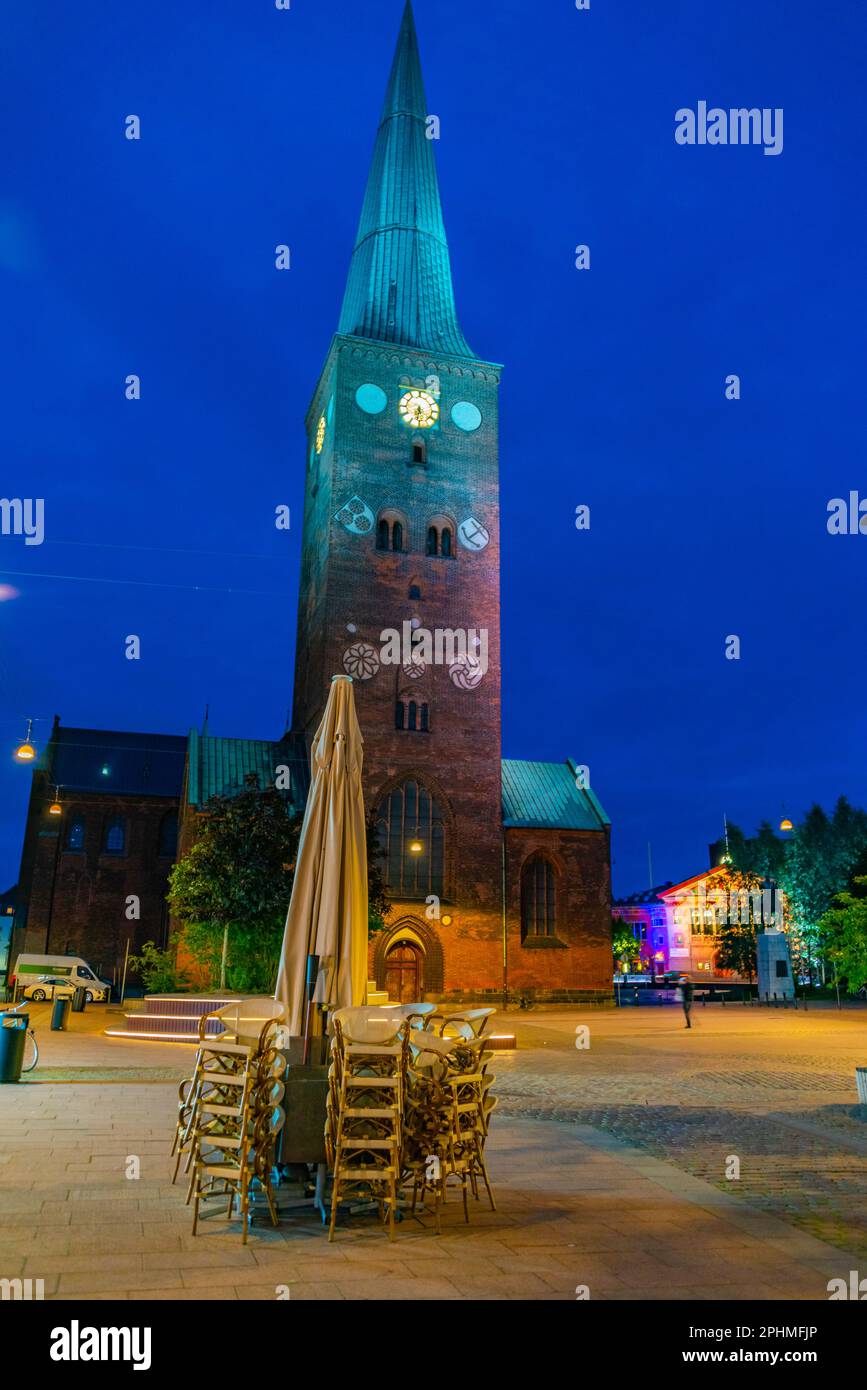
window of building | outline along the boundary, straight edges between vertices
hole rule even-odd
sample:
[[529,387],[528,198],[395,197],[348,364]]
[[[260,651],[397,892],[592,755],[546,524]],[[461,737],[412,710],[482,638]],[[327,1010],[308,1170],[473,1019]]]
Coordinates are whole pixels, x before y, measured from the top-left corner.
[[426,554],[430,556],[439,556],[448,558],[453,555],[453,547],[454,533],[452,523],[445,517],[435,517],[428,523],[426,542]]
[[408,698],[405,694],[398,698],[395,709],[395,727],[399,730],[429,732],[429,708],[427,703],[415,699]]
[[75,815],[68,821],[65,839],[65,850],[73,852],[79,852],[83,850],[85,837],[85,818],[80,815]]
[[383,865],[388,889],[393,895],[414,898],[424,898],[431,894],[443,896],[445,837],[444,819],[439,804],[426,787],[415,779],[407,779],[392,791],[379,806],[377,816],[379,846],[384,855]]
[[412,460],[414,464],[424,464],[426,461],[426,447],[424,441],[415,441],[412,446]]
[[103,847],[104,853],[119,854],[125,853],[126,835],[125,821],[120,817],[111,817],[106,824]]
[[378,518],[376,532],[376,548],[383,551],[388,550],[402,552],[405,547],[405,539],[408,535],[408,527],[406,517],[401,513],[390,509],[382,512]]
[[163,817],[160,827],[158,853],[160,857],[174,858],[177,852],[178,820],[176,813],[170,812]]
[[416,584],[411,584],[408,593],[409,600],[420,600],[422,596],[420,586]]
[[555,871],[551,862],[542,856],[535,856],[523,866],[521,881],[522,936],[554,936],[556,924],[556,890]]

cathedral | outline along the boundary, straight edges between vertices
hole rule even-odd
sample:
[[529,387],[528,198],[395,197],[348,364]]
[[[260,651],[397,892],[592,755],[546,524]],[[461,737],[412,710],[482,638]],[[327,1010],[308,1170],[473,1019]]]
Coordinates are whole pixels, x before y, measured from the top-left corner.
[[[414,21],[407,2],[392,64],[341,311],[307,414],[306,477],[292,730],[275,743],[214,737],[205,729],[180,739],[65,729],[57,723],[41,767],[35,769],[16,914],[18,950],[73,950],[109,970],[118,952],[108,929],[97,951],[88,936],[118,892],[133,893],[147,871],[155,912],[173,854],[184,851],[209,796],[257,780],[273,784],[276,766],[291,767],[293,796],[301,807],[307,787],[306,753],[336,672],[352,675],[363,743],[366,809],[376,820],[391,908],[385,928],[371,941],[369,975],[393,1000],[528,997],[543,1001],[606,1002],[612,995],[609,820],[578,765],[501,758],[498,407],[501,367],[473,352],[458,321]],[[42,802],[57,782],[67,789],[66,827],[47,825]],[[127,784],[110,781],[123,762]]]

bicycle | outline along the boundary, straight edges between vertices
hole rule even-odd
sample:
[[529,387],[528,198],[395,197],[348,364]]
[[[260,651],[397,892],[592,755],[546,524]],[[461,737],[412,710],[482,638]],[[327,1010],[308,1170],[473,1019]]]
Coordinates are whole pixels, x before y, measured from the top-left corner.
[[[34,1028],[28,1027],[25,1041],[24,1060],[22,1064],[22,1074],[33,1070],[38,1063],[39,1051]],[[9,1010],[3,1010],[7,1014],[16,1014],[22,1009],[25,1001],[23,1001]]]

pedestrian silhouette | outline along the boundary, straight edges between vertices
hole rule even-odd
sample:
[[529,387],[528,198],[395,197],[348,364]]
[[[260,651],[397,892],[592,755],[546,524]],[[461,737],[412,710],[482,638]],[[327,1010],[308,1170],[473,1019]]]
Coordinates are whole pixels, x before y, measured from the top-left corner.
[[685,1028],[691,1028],[691,1021],[690,1014],[693,1001],[694,987],[691,981],[685,975],[680,977],[677,992],[677,998],[682,1005],[685,1019]]

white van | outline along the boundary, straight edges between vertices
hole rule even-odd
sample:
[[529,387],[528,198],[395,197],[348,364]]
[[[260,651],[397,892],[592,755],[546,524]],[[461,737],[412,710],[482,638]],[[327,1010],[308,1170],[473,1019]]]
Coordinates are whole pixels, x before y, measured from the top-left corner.
[[88,1001],[107,1001],[110,997],[111,983],[98,978],[88,963],[81,958],[69,955],[42,955],[21,953],[18,958],[10,983],[14,984],[17,990],[29,992],[31,986],[35,986],[41,977],[61,978],[73,988],[82,987],[86,989]]

